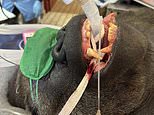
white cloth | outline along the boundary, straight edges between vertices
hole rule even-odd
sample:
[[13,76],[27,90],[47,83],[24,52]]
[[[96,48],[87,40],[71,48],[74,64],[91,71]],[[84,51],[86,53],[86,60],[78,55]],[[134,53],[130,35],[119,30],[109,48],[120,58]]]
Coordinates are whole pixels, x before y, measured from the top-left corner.
[[[14,14],[4,9],[4,8],[0,8],[0,21],[4,21],[4,20],[7,20],[8,18],[14,18],[15,16]],[[5,16],[5,15],[7,15]],[[8,16],[6,17],[6,16]],[[3,10],[3,11],[2,11]]]

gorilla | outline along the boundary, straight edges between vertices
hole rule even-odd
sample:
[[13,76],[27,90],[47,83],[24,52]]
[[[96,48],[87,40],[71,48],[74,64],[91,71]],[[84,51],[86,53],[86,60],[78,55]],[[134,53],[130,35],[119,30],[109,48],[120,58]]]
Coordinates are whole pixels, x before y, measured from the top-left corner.
[[[138,10],[118,13],[116,18],[118,27],[118,32],[116,40],[112,48],[112,55],[108,63],[104,68],[100,70],[101,76],[101,111],[103,115],[123,115],[127,114],[132,115],[154,115],[154,11],[150,9],[146,8],[139,8]],[[19,70],[13,78],[9,81],[8,100],[11,105],[25,109],[28,109],[34,115],[57,115],[60,111],[70,96],[74,91],[77,87],[82,79],[86,71],[87,67],[87,62],[83,58],[82,47],[81,30],[84,21],[87,17],[80,15],[72,18],[63,28],[59,30],[57,37],[57,43],[53,51],[51,51],[51,55],[53,55],[55,62],[53,69],[45,76],[39,81],[39,101],[40,105],[33,103],[31,99],[28,79],[24,77]],[[77,105],[71,114],[74,115],[92,115],[96,114],[97,108],[97,73],[94,73],[91,78],[87,87],[82,97]],[[18,86],[18,92],[16,90]]]

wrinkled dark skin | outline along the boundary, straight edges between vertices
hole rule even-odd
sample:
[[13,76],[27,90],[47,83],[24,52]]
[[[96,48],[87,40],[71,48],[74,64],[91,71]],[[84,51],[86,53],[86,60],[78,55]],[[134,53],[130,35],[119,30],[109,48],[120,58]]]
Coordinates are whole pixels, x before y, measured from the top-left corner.
[[[122,115],[126,114],[135,115],[154,115],[154,48],[154,11],[149,9],[144,8],[138,11],[131,12],[125,13],[121,13],[117,15],[117,23],[119,28],[118,32],[118,36],[113,48],[111,60],[105,68],[101,70],[101,110],[103,115]],[[69,97],[76,88],[80,82],[85,73],[87,67],[86,63],[83,59],[81,49],[81,29],[83,21],[85,17],[83,16],[77,16],[72,19],[64,28],[60,30],[57,39],[64,39],[58,42],[52,54],[56,62],[54,67],[48,75],[39,81],[39,101],[41,106],[39,107],[32,103],[30,95],[28,79],[24,78],[18,71],[19,81],[19,85],[20,85],[18,94],[15,93],[16,85],[16,75],[10,82],[8,95],[9,101],[12,105],[24,108],[29,108],[33,114],[48,115],[57,115]],[[89,84],[86,90],[81,99],[74,110],[73,109],[72,115],[92,115],[96,114],[97,108],[97,74],[94,74],[91,79]]]

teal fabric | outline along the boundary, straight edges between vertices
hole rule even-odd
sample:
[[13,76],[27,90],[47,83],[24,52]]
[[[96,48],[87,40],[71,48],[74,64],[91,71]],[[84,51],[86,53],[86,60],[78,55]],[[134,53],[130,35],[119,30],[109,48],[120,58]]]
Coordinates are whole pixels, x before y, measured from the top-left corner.
[[50,71],[53,66],[54,63],[53,58],[51,54],[51,52],[53,48],[57,41],[56,42],[56,37],[58,30],[49,28],[45,28],[38,30],[34,35],[34,36],[29,39],[28,40],[25,46],[23,55],[20,62],[20,69],[23,74],[23,75],[32,80],[38,80],[44,76]]

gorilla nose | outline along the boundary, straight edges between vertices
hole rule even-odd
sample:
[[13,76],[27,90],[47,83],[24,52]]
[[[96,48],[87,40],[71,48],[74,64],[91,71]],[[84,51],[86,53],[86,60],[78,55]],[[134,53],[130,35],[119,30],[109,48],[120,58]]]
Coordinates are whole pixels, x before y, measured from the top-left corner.
[[53,59],[57,62],[65,62],[66,60],[66,55],[65,51],[63,47],[64,37],[65,37],[65,33],[64,29],[63,29],[59,31],[57,35],[57,43],[53,49],[52,53]]

